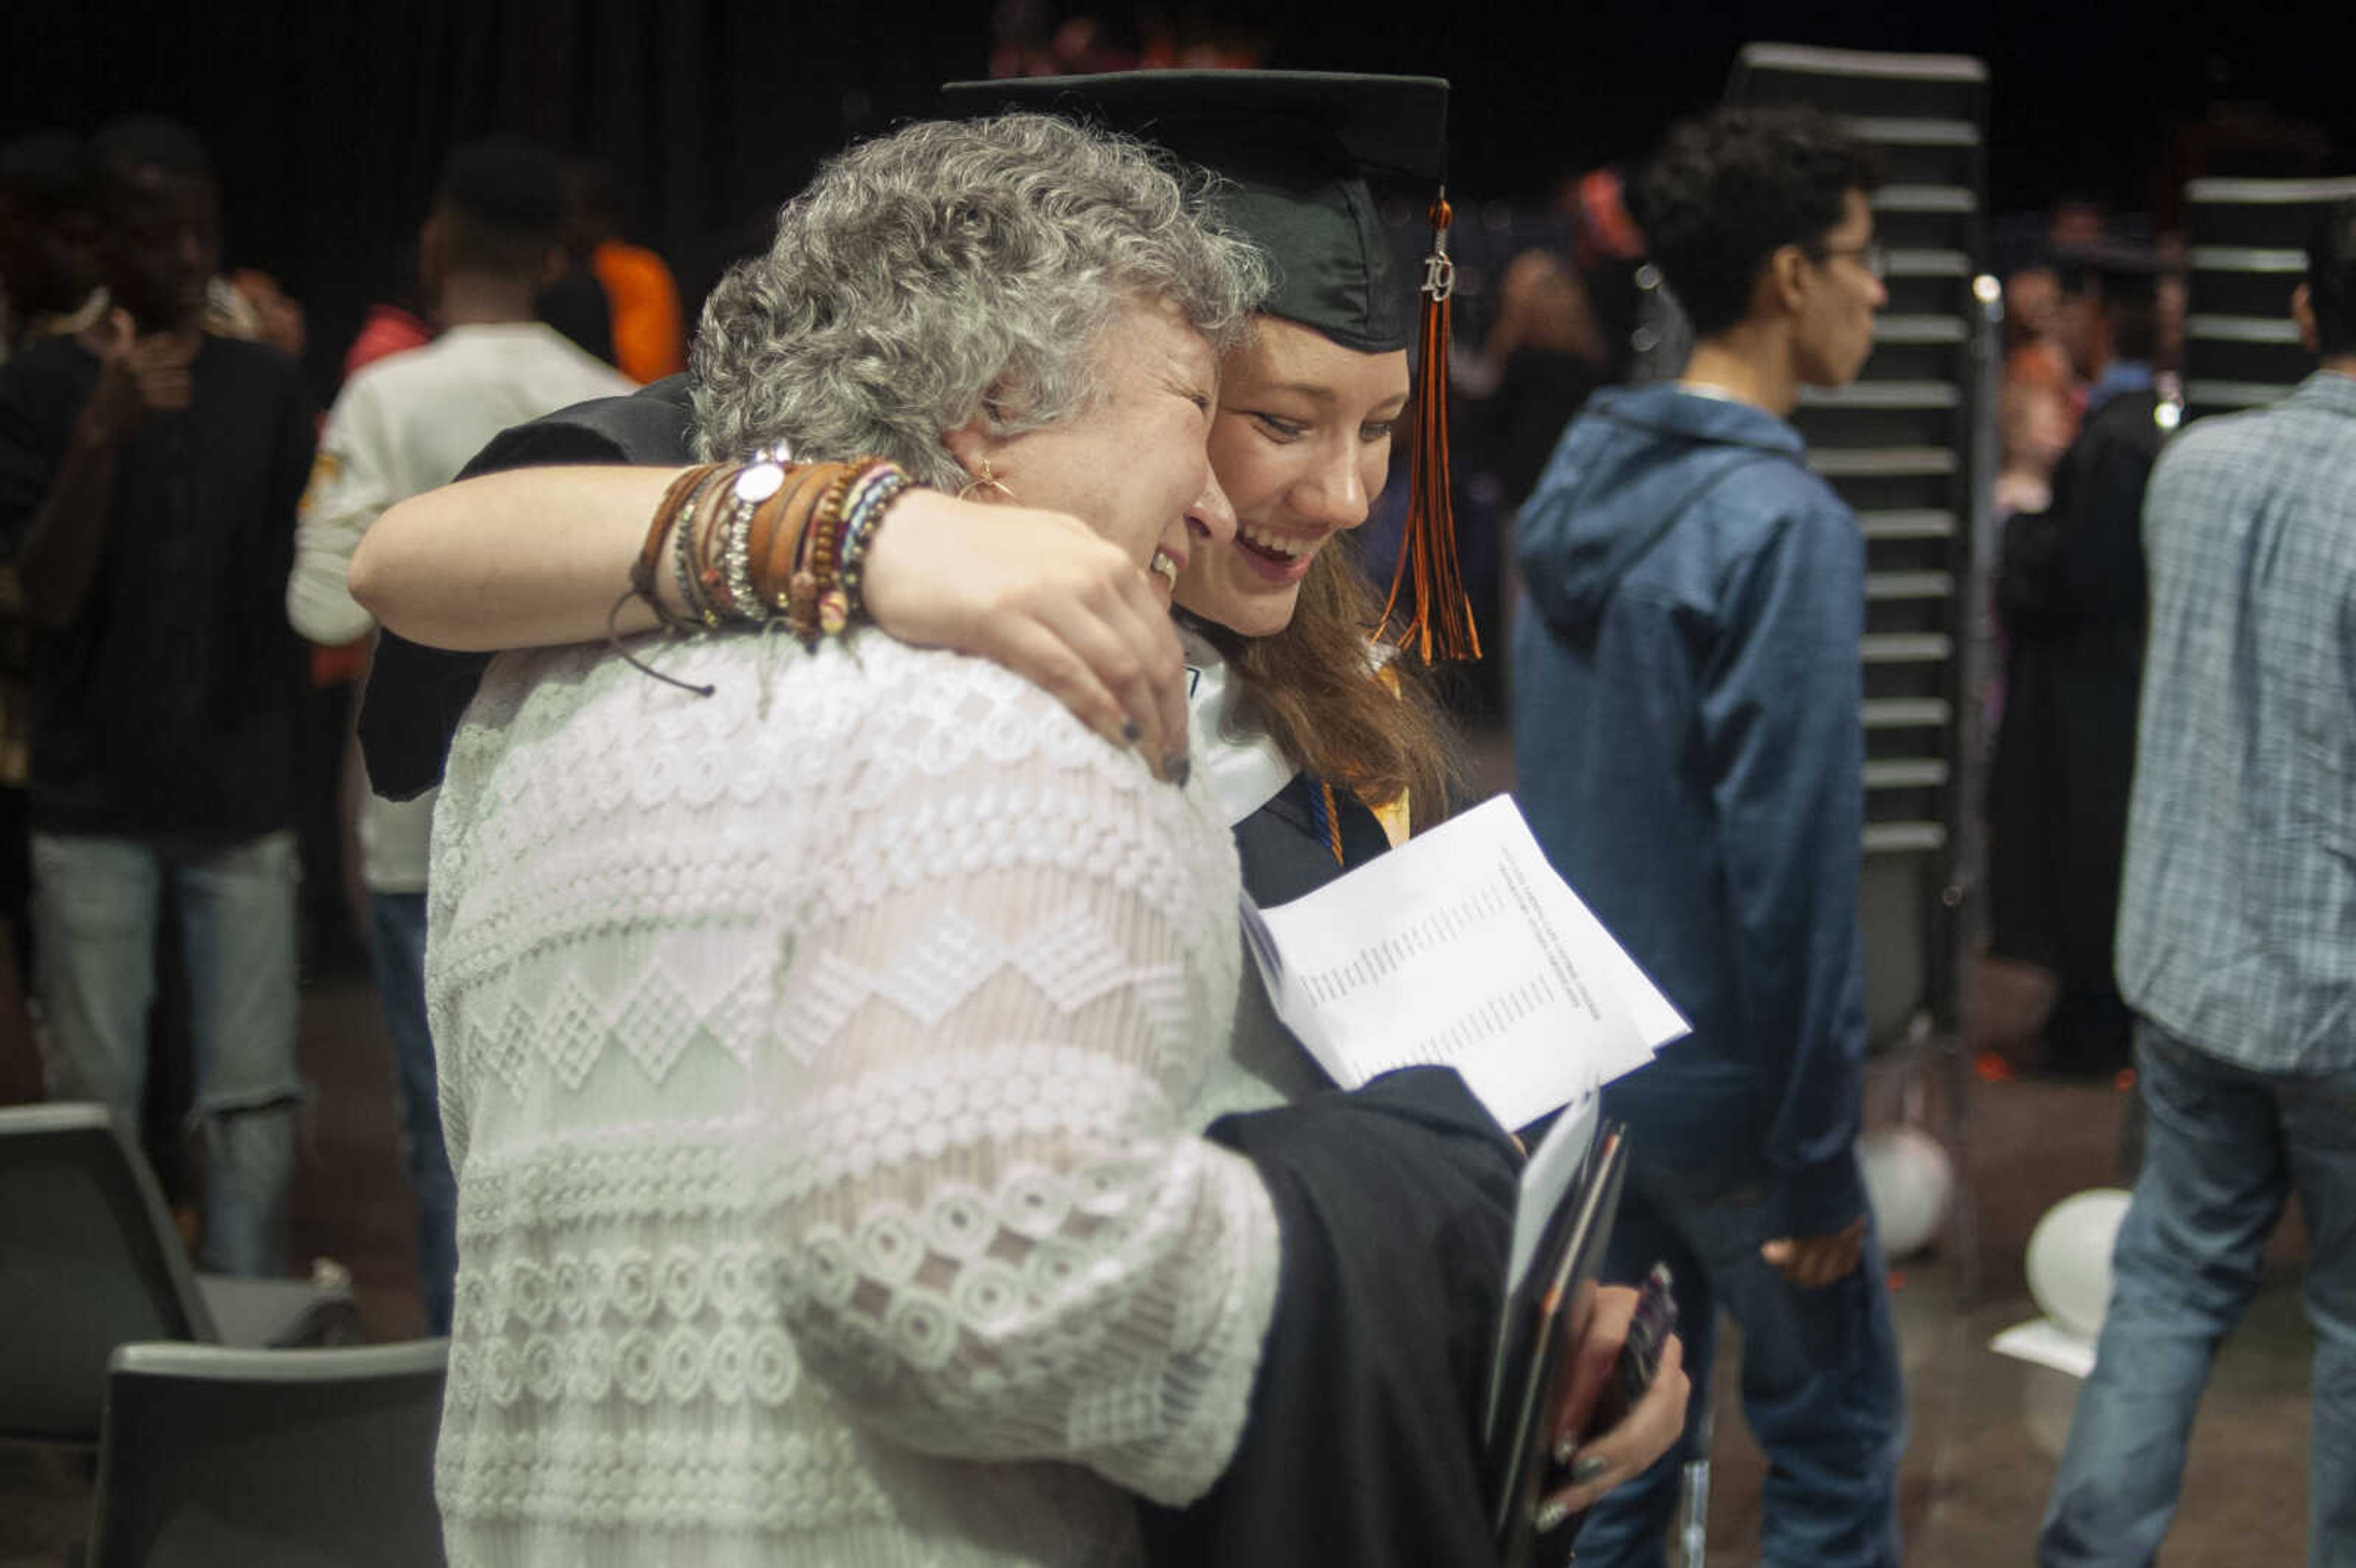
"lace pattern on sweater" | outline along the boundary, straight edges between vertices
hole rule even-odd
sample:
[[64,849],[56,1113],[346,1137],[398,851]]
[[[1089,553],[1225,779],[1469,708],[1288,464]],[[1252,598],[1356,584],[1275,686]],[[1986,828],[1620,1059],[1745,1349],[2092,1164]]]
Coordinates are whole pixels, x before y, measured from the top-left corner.
[[1072,1515],[1071,1552],[1032,1543],[1016,1560],[1077,1560],[1104,1549],[1103,1509],[1069,1504],[1108,1482],[1174,1502],[1209,1485],[1238,1432],[1275,1285],[1275,1221],[1249,1165],[1195,1138],[1183,1117],[1222,1058],[1237,982],[1233,847],[1204,799],[1163,787],[1040,694],[987,665],[864,636],[810,656],[773,640],[717,640],[684,650],[680,673],[721,688],[700,701],[583,650],[500,661],[455,750],[437,819],[428,992],[461,1200],[457,1317],[437,1476],[454,1560],[573,1552],[581,1529],[626,1530],[646,1549],[731,1558],[718,1532],[746,1531],[745,1558],[825,1561],[894,1563],[1002,1561],[926,1523],[1043,1487]]

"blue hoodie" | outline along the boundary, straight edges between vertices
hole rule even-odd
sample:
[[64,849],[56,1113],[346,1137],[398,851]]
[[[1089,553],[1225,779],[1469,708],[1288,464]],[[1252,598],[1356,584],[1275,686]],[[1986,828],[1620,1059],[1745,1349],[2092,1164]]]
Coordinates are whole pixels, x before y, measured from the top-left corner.
[[1691,1021],[1695,1032],[1607,1093],[1610,1112],[1631,1124],[1638,1161],[1700,1200],[1771,1182],[1783,1193],[1784,1234],[1827,1234],[1863,1207],[1852,1151],[1860,1109],[1864,1029],[1858,895],[1861,852],[1863,542],[1852,512],[1806,465],[1799,434],[1765,411],[1664,384],[1600,393],[1565,433],[1518,521],[1518,558],[1528,601],[1513,637],[1513,713],[1519,801],[1551,860]]

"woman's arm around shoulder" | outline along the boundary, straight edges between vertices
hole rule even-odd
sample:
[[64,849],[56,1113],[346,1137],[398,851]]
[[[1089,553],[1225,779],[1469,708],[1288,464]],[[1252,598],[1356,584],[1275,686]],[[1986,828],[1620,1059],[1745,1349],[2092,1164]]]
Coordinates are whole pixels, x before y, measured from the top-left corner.
[[[911,645],[948,647],[994,660],[1048,690],[1093,728],[1157,759],[1184,752],[1187,733],[1183,649],[1145,571],[1076,518],[1053,511],[983,505],[918,488],[899,499],[876,534],[865,565],[865,607],[881,628]],[[362,539],[350,565],[350,593],[392,632],[430,647],[480,652],[576,643],[653,629],[652,608],[623,594],[657,507],[680,472],[678,467],[542,466],[477,475],[389,507]],[[669,606],[684,607],[668,571],[657,581]]]

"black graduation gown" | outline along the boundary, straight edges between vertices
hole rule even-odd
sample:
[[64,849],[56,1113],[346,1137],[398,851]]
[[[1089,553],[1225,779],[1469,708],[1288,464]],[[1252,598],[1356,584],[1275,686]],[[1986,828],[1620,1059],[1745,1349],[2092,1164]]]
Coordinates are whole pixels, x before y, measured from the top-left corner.
[[2047,1031],[2056,1068],[2105,1073],[2126,1064],[2129,1017],[2115,994],[2112,958],[2133,767],[2146,608],[2146,572],[2140,539],[2141,505],[2164,435],[2155,418],[2157,399],[2148,391],[2121,393],[2100,406],[2056,467],[2051,505],[2045,513],[2017,516],[2007,527],[1997,581],[1998,610],[2008,640],[2005,699],[1987,786],[1990,949],[1998,955],[2047,965],[2059,976],[2062,998]]
[[[1207,1496],[1184,1510],[1140,1505],[1154,1568],[1351,1563],[1356,1568],[1435,1568],[1493,1563],[1476,1434],[1508,1253],[1519,1155],[1451,1071],[1424,1069],[1392,1074],[1355,1093],[1316,1093],[1296,1104],[1221,1118],[1206,1135],[1254,1160],[1276,1210],[1282,1248],[1278,1301],[1251,1397],[1251,1418],[1232,1463]],[[488,657],[440,652],[386,635],[372,667],[359,729],[371,779],[379,792],[405,799],[439,782],[451,740]],[[558,464],[680,464],[690,461],[685,377],[621,398],[580,405],[503,433],[465,473]],[[1316,889],[1341,872],[1323,823],[1323,790],[1304,773],[1235,829],[1246,886],[1258,902],[1274,905]],[[1344,859],[1353,866],[1384,850],[1387,841],[1371,811],[1336,792]]]
[[[1141,1508],[1149,1560],[1158,1568],[1347,1563],[1355,1568],[1472,1568],[1496,1563],[1485,1509],[1479,1426],[1511,1235],[1519,1157],[1452,1070],[1419,1069],[1388,1074],[1354,1093],[1321,1093],[1281,1107],[1221,1118],[1206,1136],[1251,1157],[1273,1199],[1283,1243],[1278,1307],[1263,1349],[1246,1430],[1226,1472],[1205,1498],[1185,1509]],[[1385,850],[1388,841],[1371,811],[1336,791],[1343,863],[1335,860],[1318,782],[1304,773],[1235,829],[1247,891],[1262,905],[1290,901]]]

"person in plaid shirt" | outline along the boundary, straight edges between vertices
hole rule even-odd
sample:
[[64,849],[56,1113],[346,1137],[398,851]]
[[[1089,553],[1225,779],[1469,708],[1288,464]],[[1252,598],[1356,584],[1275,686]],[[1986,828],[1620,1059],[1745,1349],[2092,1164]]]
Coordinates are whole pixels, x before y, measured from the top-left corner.
[[2151,613],[2115,963],[2120,991],[2136,1012],[2138,1083],[2149,1116],[2146,1160],[2115,1248],[2113,1297],[2038,1544],[2043,1568],[2150,1563],[2175,1510],[2190,1427],[2215,1350],[2258,1289],[2265,1243],[2295,1190],[2309,1233],[2307,1313],[2316,1331],[2308,1527],[2310,1564],[2356,1564],[2356,201],[2320,224],[2291,311],[2322,367],[2281,404],[2192,428],[2159,459],[2143,512]]

